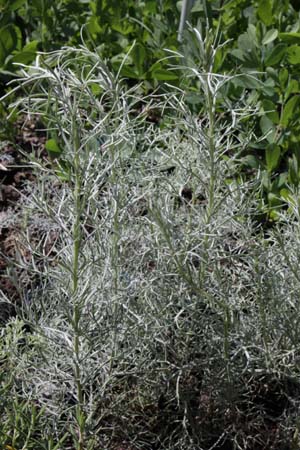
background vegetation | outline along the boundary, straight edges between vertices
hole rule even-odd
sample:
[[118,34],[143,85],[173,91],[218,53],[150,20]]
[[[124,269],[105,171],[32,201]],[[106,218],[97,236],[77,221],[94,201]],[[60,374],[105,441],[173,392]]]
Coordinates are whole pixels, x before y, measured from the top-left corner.
[[[299,8],[296,2],[269,0],[265,2],[255,1],[220,1],[195,1],[189,18],[192,24],[205,23],[207,14],[210,28],[218,31],[221,41],[230,40],[227,46],[219,49],[214,69],[220,73],[234,71],[256,74],[252,77],[238,77],[228,88],[227,96],[238,99],[245,87],[251,94],[251,101],[259,105],[260,113],[251,125],[258,139],[248,147],[244,157],[245,172],[259,172],[262,192],[260,210],[266,223],[277,219],[277,210],[286,200],[290,185],[297,186],[299,182],[299,156],[298,152],[299,128],[298,122],[299,108],[299,80],[298,74],[300,61],[299,40]],[[181,3],[174,0],[158,1],[125,1],[121,3],[112,1],[61,1],[57,2],[16,0],[12,2],[2,0],[0,24],[1,38],[0,44],[1,90],[5,92],[5,83],[17,75],[20,68],[14,63],[28,64],[34,61],[37,51],[49,51],[57,49],[64,45],[79,45],[83,38],[88,45],[95,49],[114,71],[118,71],[126,53],[128,55],[121,68],[121,76],[125,76],[130,86],[143,80],[142,91],[149,92],[166,82],[176,86],[181,84],[179,72],[168,70],[169,61],[165,59],[166,53],[164,49],[178,50],[177,31]],[[201,112],[201,98],[197,93],[197,86],[190,86],[189,104],[195,113]],[[10,136],[6,125],[6,112],[2,109],[3,138]],[[133,48],[128,52],[134,42]]]
[[13,217],[3,219],[2,228],[12,223],[18,234],[13,256],[5,270],[5,277],[14,284],[19,296],[12,298],[1,292],[0,390],[0,445],[7,449],[144,449],[223,449],[299,449],[299,264],[300,246],[299,223],[299,110],[300,20],[298,2],[241,0],[195,1],[182,44],[177,41],[180,1],[0,1],[1,132],[2,148],[9,142],[18,149],[16,119],[21,114],[23,124],[36,117],[45,142],[40,154],[26,150],[34,180],[23,184],[22,206]]

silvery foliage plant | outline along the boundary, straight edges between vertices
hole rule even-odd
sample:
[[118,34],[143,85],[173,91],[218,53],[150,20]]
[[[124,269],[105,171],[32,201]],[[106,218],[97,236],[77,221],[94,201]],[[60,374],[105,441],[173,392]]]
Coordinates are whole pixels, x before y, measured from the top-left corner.
[[[30,249],[31,259],[18,262],[36,281],[24,296],[17,318],[9,323],[0,349],[8,367],[15,367],[9,393],[32,402],[41,413],[39,436],[47,435],[62,448],[90,449],[111,448],[114,442],[125,441],[143,449],[155,444],[167,449],[208,449],[205,432],[201,431],[201,417],[208,414],[210,402],[218,402],[218,411],[226,411],[241,377],[269,369],[283,360],[280,352],[271,348],[271,317],[265,291],[273,282],[274,267],[269,258],[272,251],[254,224],[256,182],[242,182],[238,174],[242,151],[254,137],[240,124],[255,113],[245,95],[236,102],[226,96],[227,86],[238,76],[214,73],[214,62],[220,45],[209,35],[192,30],[193,50],[190,55],[170,52],[177,62],[171,69],[182,70],[184,86],[194,83],[202,100],[199,115],[192,114],[187,102],[185,87],[168,87],[164,92],[143,96],[142,86],[127,88],[119,73],[113,74],[97,53],[86,48],[65,48],[49,54],[40,54],[32,67],[23,66],[19,84],[25,92],[24,98],[13,105],[27,115],[38,115],[47,128],[50,156],[46,162],[32,157],[31,163],[37,174],[37,182],[25,204],[28,224],[41,220],[52,245],[47,252],[41,242],[33,246],[30,236],[24,229],[24,244]],[[233,431],[228,423],[209,445],[213,447]],[[160,125],[149,120],[151,113],[160,116]],[[30,324],[30,333],[22,333],[22,323]],[[270,291],[273,300],[278,293]]]

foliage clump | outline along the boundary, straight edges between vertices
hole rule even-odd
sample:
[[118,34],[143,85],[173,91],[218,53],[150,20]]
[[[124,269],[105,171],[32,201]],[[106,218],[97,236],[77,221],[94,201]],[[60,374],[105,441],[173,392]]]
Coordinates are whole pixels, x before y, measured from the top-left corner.
[[[169,40],[168,58],[147,66],[145,45],[139,41],[133,46],[119,38],[134,32],[138,17],[120,24],[118,14],[109,33],[118,37],[106,62],[102,56],[107,44],[91,51],[85,44],[39,54],[34,63],[20,60],[17,92],[22,86],[24,97],[15,96],[11,109],[38,119],[45,126],[47,161],[31,156],[30,165],[36,176],[36,184],[28,184],[23,213],[15,218],[19,231],[15,265],[30,281],[30,287],[18,283],[18,303],[2,294],[3,310],[16,313],[1,315],[0,342],[0,443],[3,448],[96,450],[145,449],[169,450],[234,449],[253,450],[298,448],[299,383],[298,378],[299,206],[297,156],[293,143],[297,135],[296,115],[298,104],[296,72],[298,31],[293,23],[295,10],[284,1],[279,21],[277,1],[269,1],[271,14],[267,15],[264,6],[255,2],[246,7],[245,2],[207,2],[205,10],[196,2],[191,17],[202,17],[205,11],[208,27],[190,28],[180,49]],[[105,13],[98,21],[96,7],[91,1],[92,12],[87,28],[93,40],[108,26],[101,22],[112,10],[105,1],[97,6]],[[223,27],[226,39],[238,32],[238,40],[222,43],[216,26]],[[149,2],[144,12],[148,18],[157,11],[157,2]],[[33,231],[38,223],[43,232],[39,240]],[[167,31],[158,28],[152,43]],[[165,2],[165,12],[172,16],[170,2]],[[27,2],[13,2],[17,10]],[[290,71],[280,66],[286,61],[290,64]],[[239,70],[232,70],[238,60]],[[288,154],[287,166],[282,162]]]

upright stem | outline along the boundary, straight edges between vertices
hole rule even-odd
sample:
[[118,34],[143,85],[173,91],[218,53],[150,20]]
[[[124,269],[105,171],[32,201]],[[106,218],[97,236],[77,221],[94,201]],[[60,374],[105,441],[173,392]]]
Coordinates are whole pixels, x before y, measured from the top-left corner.
[[72,286],[72,292],[74,304],[73,309],[73,315],[72,320],[74,332],[74,340],[73,344],[75,357],[74,360],[74,372],[77,390],[78,402],[77,412],[76,412],[79,429],[78,430],[78,450],[83,450],[84,446],[84,435],[85,417],[83,409],[83,391],[81,381],[81,371],[79,362],[80,356],[80,329],[81,309],[80,300],[77,298],[78,292],[80,253],[82,238],[81,222],[82,206],[82,198],[81,194],[82,190],[82,175],[80,165],[80,157],[79,153],[80,149],[80,135],[78,125],[75,117],[73,117],[72,124],[72,131],[74,151],[74,161],[73,168],[75,177],[74,196],[75,218],[72,231],[73,243],[73,255]]
[[[119,215],[120,201],[121,201],[120,194],[118,177],[117,173],[115,169],[115,165],[113,165],[111,179],[112,184],[114,191],[113,197],[114,201],[114,209],[115,207],[113,218],[113,234],[111,246],[111,258],[113,273],[113,277],[112,281],[113,289],[115,295],[115,299],[117,299],[119,292],[119,251],[121,228],[120,219]],[[117,337],[118,315],[118,302],[114,301],[112,306],[113,310],[113,328],[112,347],[110,363],[110,371],[112,371],[117,349]],[[118,150],[114,145],[112,148],[112,157],[115,162],[117,156],[116,154]]]
[[[208,132],[208,145],[209,153],[210,171],[210,175],[208,197],[208,201],[207,216],[206,220],[209,224],[214,209],[215,195],[215,161],[216,153],[214,133],[215,131],[215,121],[214,100],[212,94],[209,89],[209,86],[207,86],[207,102],[209,123]],[[207,73],[207,77],[211,76]]]
[[79,258],[81,243],[81,212],[82,206],[81,193],[82,183],[80,169],[79,155],[80,139],[78,130],[74,129],[74,164],[75,180],[74,197],[75,215],[75,219],[73,227],[73,267],[73,284],[72,288],[74,296],[76,293],[78,288],[79,270]]

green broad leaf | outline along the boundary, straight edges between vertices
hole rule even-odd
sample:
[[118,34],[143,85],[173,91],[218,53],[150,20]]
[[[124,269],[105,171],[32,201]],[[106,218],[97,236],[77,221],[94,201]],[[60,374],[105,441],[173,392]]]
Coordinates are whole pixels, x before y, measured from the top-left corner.
[[219,73],[221,67],[225,59],[226,55],[226,53],[223,48],[218,48],[215,55],[213,69],[214,73]]
[[230,8],[234,8],[238,6],[240,2],[240,0],[229,0],[228,2],[224,2],[226,3],[218,10],[223,11]]
[[265,66],[270,66],[277,65],[282,59],[286,53],[286,50],[287,48],[285,44],[277,44],[267,56],[265,60]]
[[280,189],[284,187],[285,186],[286,186],[288,176],[287,172],[284,172],[280,173],[280,174],[278,178],[277,184],[277,188]]
[[279,220],[278,206],[282,206],[282,202],[277,197],[278,201],[276,204],[272,205],[271,206],[277,209],[271,209],[268,214],[268,219],[269,223],[273,222],[277,222],[275,221]]
[[134,64],[137,69],[140,76],[144,73],[144,63],[146,55],[146,51],[144,46],[142,44],[138,43],[134,46],[134,47],[131,52],[131,56]]
[[98,22],[98,20],[96,16],[92,16],[89,20],[87,24],[87,30],[93,35],[99,33],[101,33],[102,29]]
[[203,102],[203,97],[200,95],[196,93],[188,93],[185,98],[187,102],[187,103],[195,105],[200,103]]
[[[293,148],[299,148],[300,136],[300,129],[296,130],[296,126],[294,126],[291,133],[289,133],[289,139]],[[294,118],[297,119],[297,116]],[[297,145],[292,145],[295,144]]]
[[271,189],[271,183],[270,174],[265,170],[264,169],[261,173],[261,182],[263,187],[266,191],[270,191]]
[[291,197],[292,198],[290,190],[286,188],[284,188],[280,190],[280,195],[282,199],[286,201],[290,201]]
[[290,120],[294,115],[296,111],[299,104],[300,99],[300,95],[295,95],[289,99],[285,105],[283,111],[281,119],[281,125],[285,127],[287,126]]
[[282,32],[284,33],[279,33],[279,35],[278,35],[281,40],[289,44],[300,44],[300,33],[296,32]]
[[280,69],[278,77],[281,87],[283,88],[285,87],[289,77],[289,73],[287,69],[285,68],[281,68],[283,69]]
[[103,91],[99,84],[97,83],[91,83],[90,86],[91,90],[93,94],[93,95],[97,96],[101,94]]
[[279,122],[279,114],[278,114],[276,105],[270,100],[266,99],[265,98],[262,102],[262,106],[266,116],[275,124],[278,124]]
[[144,10],[145,14],[155,14],[156,12],[157,5],[157,1],[155,0],[147,0],[144,5]]
[[57,143],[58,142],[54,139],[50,139],[46,141],[45,146],[46,150],[47,150],[52,153],[62,153],[62,151]]
[[247,32],[239,36],[238,41],[238,45],[239,49],[243,51],[243,53],[247,53],[246,54],[253,50],[256,46],[255,45],[255,40],[252,39],[252,35],[251,35]]
[[21,51],[14,55],[11,61],[14,63],[27,64],[31,63],[35,58],[35,53],[31,52]]
[[266,45],[274,41],[278,36],[278,30],[276,29],[270,29],[265,35],[262,41],[262,44],[265,45]]
[[267,26],[271,25],[273,21],[272,12],[272,0],[260,0],[257,12],[259,17],[266,26]]
[[292,158],[289,158],[288,169],[288,181],[294,185],[297,186],[299,183],[299,170],[298,161],[295,155],[293,155]]
[[56,169],[55,172],[58,178],[63,182],[69,182],[71,179],[71,175],[70,171],[69,171],[62,169]]
[[253,169],[258,169],[260,166],[260,162],[258,158],[254,155],[252,154],[248,154],[250,155],[246,155],[242,160],[243,165],[244,165]]
[[31,63],[34,59],[36,55],[37,50],[38,42],[37,40],[30,42],[23,47],[23,49],[15,54],[12,59],[12,62],[16,63],[27,64]]
[[287,58],[289,63],[294,65],[299,64],[300,64],[300,47],[297,45],[291,45],[287,50]]
[[[269,192],[268,195],[268,202],[271,207],[275,207],[280,206],[282,202],[279,196],[271,192]],[[275,220],[277,219],[277,216],[275,212],[273,211],[270,213],[272,218]],[[271,214],[272,213],[274,214]]]
[[202,12],[204,11],[204,6],[202,1],[196,0],[192,6],[191,11],[191,13]]
[[264,95],[266,96],[273,97],[275,93],[275,86],[274,81],[272,78],[268,78],[263,84],[263,86],[262,90]]
[[10,11],[15,11],[24,5],[27,1],[28,0],[13,0],[15,1],[10,1],[9,3],[9,7]]
[[95,0],[91,0],[89,4],[91,10],[94,15],[98,14],[97,13],[97,1]]
[[18,37],[16,28],[12,25],[8,25],[6,26],[1,28],[0,31],[0,65],[4,65],[5,61],[5,60],[12,52],[14,50],[17,48],[18,41]]
[[139,79],[139,75],[133,68],[128,65],[123,65],[122,69],[121,70],[121,76],[125,77],[126,78],[135,79]]
[[34,40],[29,42],[23,47],[22,51],[30,52],[34,52],[34,54],[37,50],[38,42],[37,40]]
[[234,49],[231,51],[230,52],[234,57],[240,61],[244,62],[245,61],[244,52],[240,49]]
[[237,51],[233,50],[233,52],[234,56],[243,61],[244,61],[247,67],[256,67],[259,62],[257,56],[257,49],[252,39],[247,32],[243,34],[238,39],[238,43],[240,54]]
[[235,86],[240,86],[247,89],[260,89],[263,85],[263,83],[257,79],[254,75],[250,74],[243,74],[234,78],[233,82]]
[[184,0],[179,0],[181,1],[177,1],[176,4],[177,11],[180,13],[182,9],[183,1]]
[[261,131],[266,140],[270,143],[274,143],[275,136],[276,132],[276,128],[272,121],[265,115],[261,117],[260,121],[260,125]]
[[116,31],[123,35],[127,35],[133,32],[134,30],[134,29],[133,25],[125,21],[121,22],[116,22],[111,25],[111,28]]
[[151,72],[152,78],[161,81],[168,81],[177,80],[178,78],[178,74],[177,76],[174,72],[164,69],[157,69]]
[[157,61],[150,67],[149,71],[152,72],[158,69],[161,69],[162,67],[161,63]]
[[270,173],[275,169],[276,169],[280,160],[281,152],[281,148],[277,144],[271,143],[266,147],[266,163],[268,172]]
[[297,80],[294,79],[290,80],[284,93],[284,97],[286,101],[290,96],[292,94],[297,94],[300,92],[299,87],[299,83]]
[[249,146],[249,148],[251,148],[255,150],[255,151],[260,150],[265,150],[266,144],[262,142],[255,142],[251,143],[250,141]]
[[270,78],[276,82],[276,85],[279,81],[278,72],[278,70],[277,70],[272,67],[268,66],[266,69],[266,72]]
[[250,23],[248,26],[247,33],[252,43],[253,47],[257,47],[259,46],[257,38],[257,33],[256,26]]

